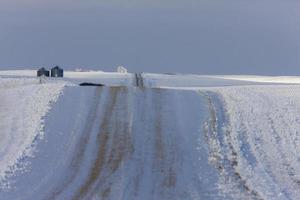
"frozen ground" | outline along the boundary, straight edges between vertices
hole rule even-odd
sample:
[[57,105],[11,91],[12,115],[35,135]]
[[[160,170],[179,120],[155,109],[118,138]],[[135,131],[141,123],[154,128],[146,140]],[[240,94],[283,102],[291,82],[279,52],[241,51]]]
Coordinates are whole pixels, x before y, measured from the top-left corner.
[[[62,79],[46,79],[42,85],[35,76],[35,71],[0,71],[0,179],[1,183],[0,199],[108,199],[112,200],[157,199],[286,199],[300,199],[300,134],[300,88],[297,84],[300,79],[296,77],[218,76],[144,74],[139,75],[98,72],[66,72],[66,77]],[[83,82],[105,83],[106,87],[79,87],[77,84]]]

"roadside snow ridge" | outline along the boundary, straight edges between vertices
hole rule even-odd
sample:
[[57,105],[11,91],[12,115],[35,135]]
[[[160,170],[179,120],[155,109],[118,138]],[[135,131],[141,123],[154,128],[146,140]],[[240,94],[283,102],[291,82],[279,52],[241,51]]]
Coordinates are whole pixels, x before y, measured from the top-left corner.
[[1,109],[0,118],[0,183],[1,187],[9,187],[8,183],[4,180],[17,170],[21,170],[27,163],[18,163],[24,156],[33,156],[34,144],[35,139],[39,136],[43,136],[43,118],[50,109],[50,104],[55,102],[61,93],[64,86],[63,83],[54,83],[38,84],[38,79],[0,79],[0,111]]

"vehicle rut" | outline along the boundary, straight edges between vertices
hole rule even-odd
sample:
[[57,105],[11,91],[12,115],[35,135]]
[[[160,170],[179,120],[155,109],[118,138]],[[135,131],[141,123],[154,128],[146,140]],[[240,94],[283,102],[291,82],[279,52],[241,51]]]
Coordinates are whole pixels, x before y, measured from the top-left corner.
[[210,161],[216,168],[219,172],[223,180],[223,184],[228,187],[226,192],[231,191],[232,195],[240,198],[241,195],[245,195],[245,199],[246,198],[261,200],[263,199],[256,190],[252,188],[247,184],[247,179],[242,176],[237,169],[238,164],[239,165],[237,157],[238,155],[234,147],[231,143],[232,139],[230,129],[226,127],[227,123],[226,117],[226,113],[224,110],[220,111],[217,104],[221,104],[217,98],[214,93],[208,92],[201,92],[200,94],[204,96],[207,100],[210,116],[204,128],[205,135],[210,148]]
[[113,87],[109,89],[109,98],[108,103],[105,107],[104,116],[102,122],[100,122],[99,132],[97,136],[98,150],[95,161],[92,163],[88,178],[87,179],[74,196],[73,200],[78,199],[87,198],[91,195],[97,193],[101,194],[103,199],[108,196],[111,188],[101,187],[109,178],[120,166],[123,160],[129,157],[133,150],[133,148],[130,136],[130,127],[126,119],[128,113],[128,109],[126,101],[126,95],[123,99],[127,92],[127,87]]

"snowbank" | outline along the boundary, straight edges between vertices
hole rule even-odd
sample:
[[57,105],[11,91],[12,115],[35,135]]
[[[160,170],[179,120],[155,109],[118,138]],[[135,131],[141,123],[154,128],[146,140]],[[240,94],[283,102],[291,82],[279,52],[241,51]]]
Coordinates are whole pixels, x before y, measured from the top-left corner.
[[14,171],[22,168],[19,162],[23,157],[32,155],[33,151],[33,143],[36,138],[43,135],[43,118],[50,109],[50,104],[54,103],[57,100],[63,89],[64,85],[63,83],[57,83],[53,82],[44,84],[39,84],[37,79],[0,79],[0,126],[0,180],[2,187],[6,187],[5,178]]

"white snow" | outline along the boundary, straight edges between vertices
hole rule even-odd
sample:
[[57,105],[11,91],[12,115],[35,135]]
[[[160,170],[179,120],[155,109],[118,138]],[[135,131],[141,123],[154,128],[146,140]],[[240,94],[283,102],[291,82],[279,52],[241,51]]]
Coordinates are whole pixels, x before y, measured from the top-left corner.
[[235,80],[246,81],[262,83],[272,83],[295,84],[300,84],[300,77],[298,76],[250,76],[232,75],[224,75],[222,76],[212,76],[212,77],[224,79],[231,80]]
[[[229,174],[232,169],[244,180],[244,184],[264,199],[299,199],[300,195],[299,187],[300,181],[300,122],[300,86],[279,86],[251,86],[219,88],[209,89],[218,95],[221,101],[215,101],[213,106],[217,107],[220,102],[224,104],[224,110],[227,116],[223,119],[218,118],[224,124],[222,133],[224,138],[215,138],[215,143],[223,144],[217,148],[224,160],[219,160],[222,162],[227,159],[232,163],[238,163],[231,169],[224,169]],[[233,180],[220,183],[225,191],[239,191]],[[234,151],[236,156],[232,155]]]
[[33,149],[31,148],[36,137],[43,135],[43,118],[49,110],[51,105],[57,100],[62,91],[64,84],[58,83],[39,84],[38,79],[12,79],[6,78],[4,79],[0,78],[0,125],[0,182],[5,181],[6,176],[19,168],[16,164],[20,160],[25,156],[31,156]]
[[[107,72],[99,71],[85,71],[81,72],[77,71],[65,71],[63,80],[78,84],[78,83],[87,82],[101,83],[107,85],[113,86],[128,85],[132,85],[132,74],[128,73]],[[1,71],[0,69],[0,77],[19,78],[29,77],[32,78],[36,77],[36,70],[15,70]],[[50,80],[54,78],[47,78]],[[59,80],[55,78],[54,79],[55,80]]]
[[[46,78],[44,84],[39,84],[35,70],[14,71],[0,71],[0,179],[1,183],[0,194],[2,199],[134,199],[256,199],[300,199],[300,84],[300,77],[234,76],[217,76],[141,73],[143,86],[135,87],[135,74],[94,71],[84,72],[65,72],[65,77],[61,79]],[[84,82],[103,83],[108,87],[79,87],[78,84]],[[8,184],[13,185],[13,189],[5,190]],[[17,173],[22,167],[27,171],[23,173]],[[35,140],[40,136],[45,135],[45,139]]]

